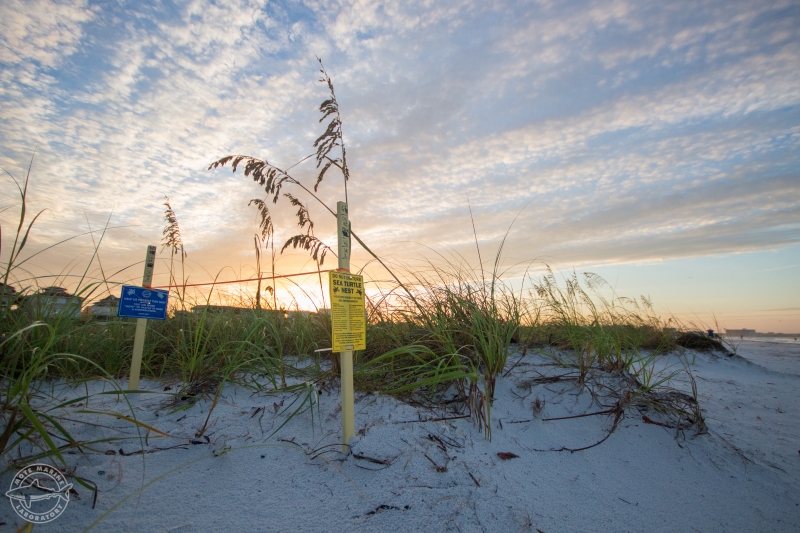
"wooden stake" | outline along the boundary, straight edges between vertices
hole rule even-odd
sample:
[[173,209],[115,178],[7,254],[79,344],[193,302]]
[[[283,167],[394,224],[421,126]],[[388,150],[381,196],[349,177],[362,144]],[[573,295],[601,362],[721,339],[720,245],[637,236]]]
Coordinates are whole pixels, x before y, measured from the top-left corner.
[[[340,352],[341,384],[342,428],[342,451],[345,453],[349,452],[349,442],[354,434],[354,400],[353,377],[353,351]],[[350,271],[350,228],[348,208],[347,203],[339,201],[337,205],[338,260],[339,270]]]
[[[128,390],[137,390],[139,385],[141,363],[146,331],[147,319],[138,318],[136,327]],[[150,245],[147,250],[142,286],[147,288],[151,288],[156,251],[156,246]]]

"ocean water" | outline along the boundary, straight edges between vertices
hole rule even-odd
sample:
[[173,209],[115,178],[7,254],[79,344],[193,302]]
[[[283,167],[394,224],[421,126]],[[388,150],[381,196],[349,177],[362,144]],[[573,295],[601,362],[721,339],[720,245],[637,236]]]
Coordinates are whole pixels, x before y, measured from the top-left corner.
[[733,338],[729,341],[735,348],[736,353],[754,363],[773,371],[796,376],[800,376],[800,339],[796,343],[793,339],[765,337],[748,338],[742,339]]
[[731,340],[736,341],[740,341],[742,340],[750,342],[760,342],[785,344],[796,344],[800,345],[800,336],[797,337],[797,339],[793,338],[779,337],[746,337],[746,336],[742,339],[737,338],[735,337],[731,337]]

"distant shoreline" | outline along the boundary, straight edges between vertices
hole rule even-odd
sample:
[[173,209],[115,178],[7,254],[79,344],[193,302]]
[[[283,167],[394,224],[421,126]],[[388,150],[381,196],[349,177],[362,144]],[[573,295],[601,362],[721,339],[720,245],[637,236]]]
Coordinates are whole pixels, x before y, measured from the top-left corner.
[[[744,336],[746,338],[796,338],[794,337],[800,338],[800,333],[764,333],[756,332],[754,333],[745,333]],[[737,330],[733,330],[732,329],[733,333],[720,333],[721,336],[732,337],[738,337],[742,335],[742,333],[738,333]]]
[[800,335],[797,335],[797,341],[794,336],[756,336],[758,337],[746,336],[742,338],[735,336],[724,335],[726,336],[719,336],[725,340],[740,342],[748,341],[753,342],[760,342],[776,344],[800,344]]

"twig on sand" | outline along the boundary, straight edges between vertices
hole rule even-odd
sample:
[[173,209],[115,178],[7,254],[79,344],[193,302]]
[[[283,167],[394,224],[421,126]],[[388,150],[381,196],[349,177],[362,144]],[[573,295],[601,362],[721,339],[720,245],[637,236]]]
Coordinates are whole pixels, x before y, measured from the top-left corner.
[[125,456],[130,456],[143,454],[147,454],[178,448],[185,450],[188,444],[178,444],[178,445],[162,448],[158,448],[158,447],[146,450],[142,449],[130,453],[126,453],[121,447],[119,450],[120,455]]
[[642,419],[646,424],[657,425],[662,427],[671,428],[669,425],[661,422],[656,421],[652,419],[646,415],[642,415]]
[[534,378],[528,381],[528,383],[544,384],[545,383],[555,383],[561,381],[571,381],[579,379],[579,374],[575,374],[571,372],[567,372],[569,373],[559,374],[554,376],[550,376],[540,375],[540,377]]
[[616,429],[620,420],[624,417],[624,409],[619,408],[615,409],[616,415],[612,427],[606,435],[600,440],[590,445],[578,448],[573,448],[563,447],[559,449],[534,449],[534,451],[545,452],[557,452],[568,451],[572,453],[589,449],[599,445],[606,441]]
[[551,421],[572,419],[605,414],[612,414],[618,411],[620,408],[614,408],[596,412],[560,417],[544,418],[543,421]]
[[323,446],[314,450],[309,451],[303,446],[292,440],[282,439],[277,440],[291,444],[301,449],[307,456],[311,456],[311,460],[317,458],[321,459],[334,468],[350,482],[365,500],[372,502],[372,501],[364,492],[340,467],[324,457],[318,451],[328,448],[341,446],[341,444],[334,444]]
[[295,445],[299,448],[308,456],[312,459],[321,458],[321,454],[329,452],[336,451],[335,447],[341,446],[341,444],[330,444],[322,446],[312,450],[307,449],[303,445],[299,444],[293,440],[279,438],[278,441],[284,442]]
[[507,377],[510,372],[520,363],[525,356],[527,352],[527,346],[523,346],[523,350],[521,355],[517,361],[503,374],[503,377]]
[[[87,485],[91,485],[93,492],[93,498],[92,509],[95,509],[97,503],[98,495],[98,488],[96,483],[92,480],[75,475],[74,470],[71,475],[77,480]],[[75,495],[79,500],[80,498],[77,492],[74,488],[70,488],[69,492]]]
[[[373,515],[380,511],[385,510],[402,510],[398,507],[384,504],[381,504],[375,509],[364,514],[366,515],[363,516],[368,516]],[[405,508],[406,510],[410,507],[406,504]]]
[[374,463],[388,466],[392,464],[393,460],[386,460],[378,459],[359,454],[353,453],[353,458],[368,461]]
[[440,437],[430,434],[428,434],[427,438],[438,443],[438,446],[443,452],[447,453],[447,447]]
[[461,416],[443,417],[425,419],[409,420],[397,421],[393,421],[394,424],[409,423],[421,423],[428,422],[443,421],[468,418],[472,415],[459,415]]
[[518,458],[519,456],[511,452],[498,452],[497,455],[500,459],[506,461],[514,458]]
[[202,437],[207,430],[209,426],[208,426],[211,415],[215,408],[218,402],[220,394],[224,386],[225,382],[223,380],[218,386],[215,394],[205,422],[202,427],[195,435],[197,438]]
[[446,466],[441,466],[439,465],[425,453],[423,452],[424,457],[426,457],[434,466],[437,472],[443,473],[448,471]]

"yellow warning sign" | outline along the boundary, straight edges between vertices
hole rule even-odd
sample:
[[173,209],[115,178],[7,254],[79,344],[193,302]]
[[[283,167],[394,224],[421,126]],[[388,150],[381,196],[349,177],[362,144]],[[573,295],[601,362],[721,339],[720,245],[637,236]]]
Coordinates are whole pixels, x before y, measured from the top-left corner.
[[329,279],[332,325],[332,351],[339,352],[362,350],[366,349],[366,329],[365,302],[363,276],[356,275],[341,271],[329,271]]

